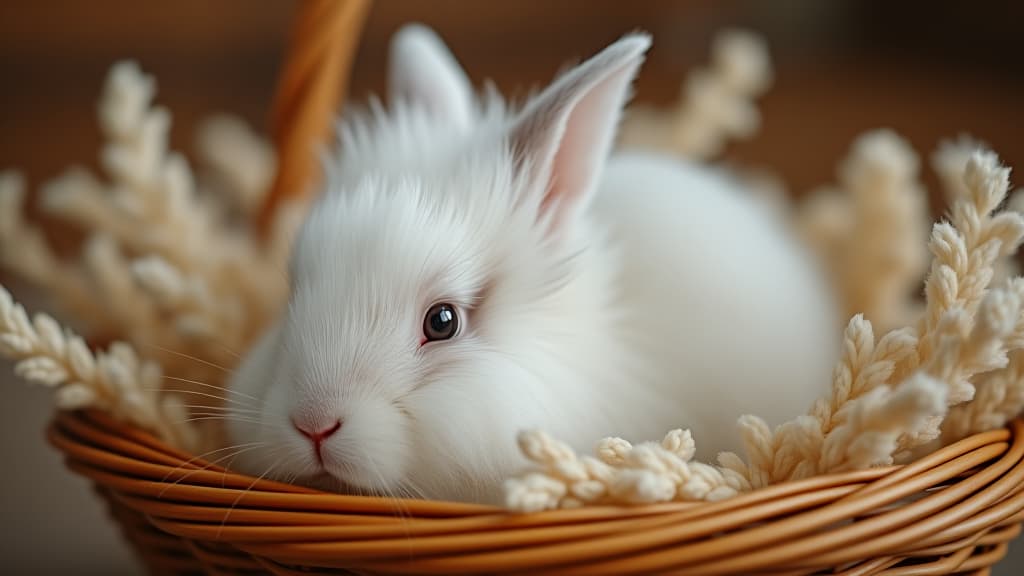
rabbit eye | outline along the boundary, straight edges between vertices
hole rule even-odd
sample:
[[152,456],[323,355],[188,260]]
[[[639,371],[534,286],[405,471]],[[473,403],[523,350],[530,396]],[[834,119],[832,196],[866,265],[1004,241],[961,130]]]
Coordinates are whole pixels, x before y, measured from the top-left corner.
[[446,303],[439,303],[431,307],[427,312],[423,326],[423,331],[426,341],[436,341],[447,340],[453,337],[457,334],[459,327],[459,319],[455,307]]

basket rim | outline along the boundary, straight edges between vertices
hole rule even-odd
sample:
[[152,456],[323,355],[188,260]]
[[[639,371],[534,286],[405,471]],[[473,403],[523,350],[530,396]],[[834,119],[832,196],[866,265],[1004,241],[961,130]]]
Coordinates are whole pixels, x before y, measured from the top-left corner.
[[939,557],[931,570],[998,557],[1024,520],[1024,421],[1018,420],[1005,428],[971,436],[910,464],[826,475],[764,488],[718,502],[678,502],[639,506],[598,506],[523,514],[483,505],[334,494],[242,475],[174,449],[144,431],[120,423],[100,412],[61,412],[47,431],[50,442],[64,453],[68,467],[110,492],[117,504],[145,515],[156,529],[190,541],[229,544],[234,550],[272,564],[446,574],[526,570],[544,573],[616,574],[666,570],[706,573],[733,573],[772,565],[800,571],[863,561],[874,570],[903,570],[894,565],[911,556]]

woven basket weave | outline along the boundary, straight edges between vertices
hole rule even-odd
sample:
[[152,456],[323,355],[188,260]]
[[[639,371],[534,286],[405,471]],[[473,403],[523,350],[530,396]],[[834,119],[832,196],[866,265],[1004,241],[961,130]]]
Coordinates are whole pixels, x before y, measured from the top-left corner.
[[1024,516],[1024,422],[1015,421],[1010,428],[972,436],[910,465],[820,477],[771,487],[717,503],[676,503],[637,507],[599,507],[519,515],[477,505],[336,495],[244,476],[193,458],[141,432],[94,413],[61,413],[50,429],[49,440],[66,455],[69,468],[93,481],[153,574],[342,573],[471,574],[491,573],[572,574],[802,574],[815,573],[913,575],[983,572],[1005,555],[1007,543],[1019,534]]
[[[1016,421],[1007,429],[976,435],[909,465],[819,477],[760,490],[718,503],[676,503],[639,507],[598,507],[520,515],[477,505],[336,495],[236,474],[172,448],[144,432],[93,412],[59,413],[48,432],[51,443],[65,454],[68,468],[92,481],[152,574],[482,574],[807,574],[812,573],[913,575],[984,572],[1005,555],[1008,542],[1019,534],[1024,516],[1024,422]],[[281,80],[275,111],[279,171],[264,212],[264,221],[281,199],[308,189],[313,175],[309,149],[324,137],[349,68],[369,4],[368,0],[307,0],[300,5],[292,50]]]

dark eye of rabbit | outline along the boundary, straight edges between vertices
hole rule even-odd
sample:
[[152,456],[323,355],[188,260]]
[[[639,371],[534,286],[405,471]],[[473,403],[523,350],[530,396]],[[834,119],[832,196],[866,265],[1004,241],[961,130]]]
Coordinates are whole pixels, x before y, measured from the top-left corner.
[[437,341],[450,339],[457,333],[459,325],[459,320],[454,306],[444,303],[439,303],[431,307],[428,311],[424,320],[423,329],[424,335],[427,341]]

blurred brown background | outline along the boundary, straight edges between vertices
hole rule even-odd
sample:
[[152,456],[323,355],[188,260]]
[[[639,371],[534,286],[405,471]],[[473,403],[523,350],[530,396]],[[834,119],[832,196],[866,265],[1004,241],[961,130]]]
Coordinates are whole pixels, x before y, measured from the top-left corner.
[[[760,104],[765,120],[758,138],[729,148],[732,158],[773,167],[797,193],[833,179],[836,164],[858,132],[877,127],[892,126],[926,155],[940,139],[966,131],[991,143],[1009,164],[1024,168],[1024,139],[1017,133],[1024,125],[1024,53],[1020,40],[1024,3],[1010,1],[926,2],[785,0],[776,2],[729,0],[520,0],[501,2],[378,0],[374,6],[355,67],[352,94],[356,99],[382,89],[388,36],[402,23],[414,19],[437,27],[476,82],[492,77],[504,90],[547,81],[566,60],[587,56],[630,29],[642,28],[654,33],[655,43],[638,85],[638,100],[666,103],[674,100],[689,67],[706,62],[711,38],[723,26],[747,26],[767,38],[776,70],[775,85]],[[118,58],[133,57],[158,79],[158,100],[174,113],[173,145],[189,151],[196,119],[216,111],[238,112],[263,131],[294,0],[176,0],[172,2],[38,0],[0,3],[0,166],[24,169],[33,187],[73,162],[93,163],[99,147],[94,108],[107,67]],[[8,367],[0,366],[7,396],[0,414],[3,461],[10,463],[0,484],[4,510],[0,557],[13,573],[131,574],[136,569],[83,483],[60,470],[58,458],[44,446],[39,433],[50,410],[45,393],[10,382]],[[999,573],[1024,574],[1024,564],[1005,562]]]
[[[355,67],[352,94],[356,99],[383,88],[387,40],[403,21],[418,20],[437,27],[476,82],[492,77],[504,90],[547,81],[566,60],[589,55],[628,30],[639,27],[653,32],[656,42],[639,80],[637,99],[658,102],[674,101],[688,68],[707,61],[710,38],[723,26],[747,26],[762,34],[769,42],[777,72],[775,86],[762,101],[765,122],[758,138],[731,148],[731,156],[777,169],[797,192],[832,179],[835,163],[859,131],[889,125],[908,137],[919,150],[928,153],[938,140],[966,130],[990,142],[1011,165],[1024,165],[1024,141],[1014,133],[1024,122],[1024,60],[1019,38],[1024,3],[1008,1],[902,3],[877,0],[815,1],[669,0],[522,0],[503,2],[380,0],[374,6]],[[5,2],[0,9],[0,164],[26,169],[33,183],[52,175],[72,161],[92,161],[97,153],[94,106],[106,69],[116,58],[135,57],[159,82],[158,99],[174,113],[173,143],[187,150],[196,118],[221,109],[241,114],[263,130],[294,0],[235,0],[141,3],[123,0]]]

